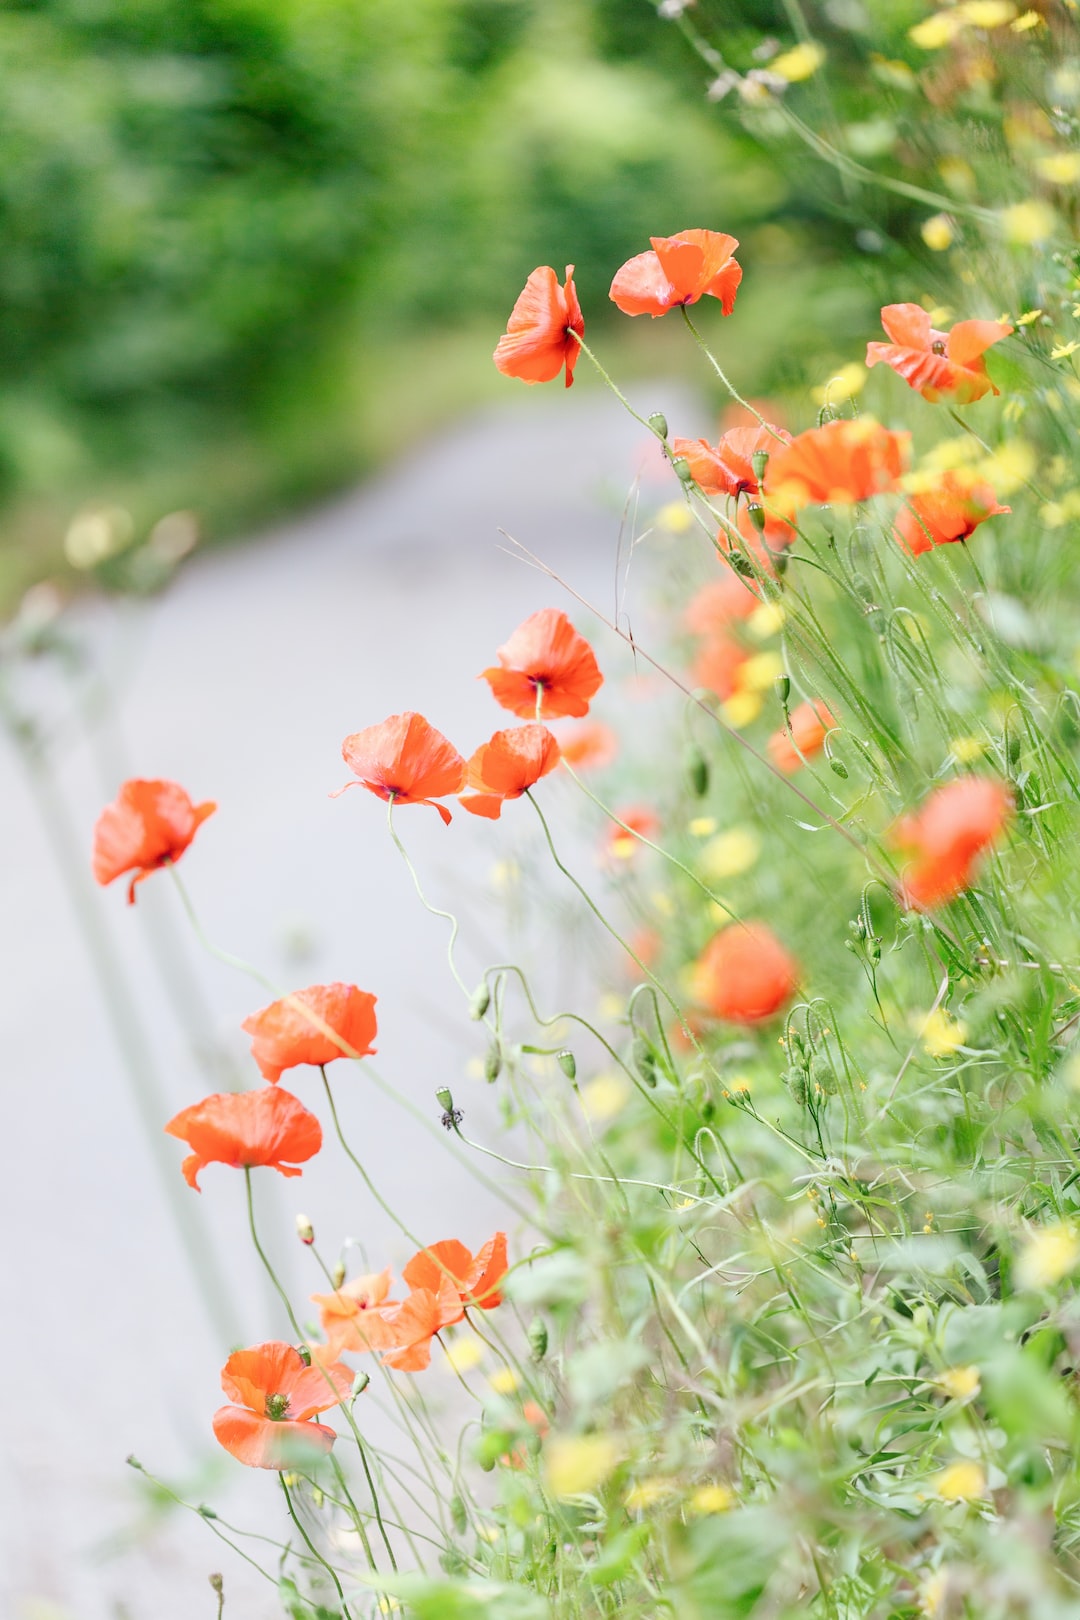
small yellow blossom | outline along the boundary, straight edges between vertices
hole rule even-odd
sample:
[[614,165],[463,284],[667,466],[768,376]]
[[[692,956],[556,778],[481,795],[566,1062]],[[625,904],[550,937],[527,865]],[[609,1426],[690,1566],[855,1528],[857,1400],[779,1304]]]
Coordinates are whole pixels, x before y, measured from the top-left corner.
[[940,49],[951,41],[961,26],[956,10],[948,12],[938,12],[909,29],[909,37],[914,44],[925,50]]
[[[1019,327],[1026,327],[1033,324],[1042,317],[1044,311],[1040,308],[1036,308],[1021,314],[1016,317],[1015,324]],[[1003,321],[1008,321],[1007,313],[1001,317]]]
[[1050,357],[1053,360],[1058,360],[1070,357],[1073,354],[1080,348],[1080,344],[1076,341],[1071,341],[1057,346],[1051,350]]
[[712,839],[701,851],[700,862],[702,871],[708,878],[720,881],[741,874],[750,869],[756,862],[761,852],[761,837],[755,830],[746,826],[736,826]]
[[485,1347],[479,1339],[473,1336],[453,1340],[445,1346],[445,1357],[452,1370],[459,1373],[465,1373],[475,1368],[483,1359]]
[[951,741],[950,748],[952,754],[956,761],[961,764],[970,763],[981,756],[985,750],[985,744],[983,740],[975,737],[964,736],[955,738]]
[[1011,22],[1016,17],[1016,6],[1009,0],[965,0],[956,9],[963,21],[976,28],[991,30]]
[[501,1395],[511,1395],[520,1385],[520,1376],[514,1369],[508,1366],[502,1366],[494,1371],[489,1380],[490,1386],[495,1393]]
[[[952,191],[963,196],[973,196],[976,190],[977,182],[975,172],[967,161],[957,156],[948,155],[939,160],[938,169],[944,183]],[[928,246],[935,247],[934,243],[928,242]],[[926,226],[923,226],[924,241]],[[938,218],[947,218],[947,216],[934,216]]]
[[967,1035],[967,1028],[963,1022],[955,1019],[942,1008],[937,1008],[920,1020],[917,1015],[915,1021],[925,1052],[934,1057],[947,1056],[963,1045]]
[[715,818],[706,816],[693,818],[689,824],[689,831],[692,836],[698,838],[708,837],[716,831],[717,824]]
[[76,569],[85,570],[92,568],[123,551],[130,543],[134,535],[134,521],[130,513],[119,507],[106,506],[86,510],[77,515],[69,526],[64,539],[64,553],[69,564]]
[[987,1484],[985,1470],[976,1462],[964,1459],[950,1464],[937,1475],[935,1485],[937,1494],[945,1500],[952,1502],[977,1500],[985,1495]]
[[1044,179],[1051,183],[1061,185],[1069,185],[1080,181],[1080,152],[1059,152],[1040,157],[1035,164],[1036,172]]
[[625,1012],[625,1001],[615,993],[609,992],[600,997],[598,1004],[599,1016],[605,1020],[618,1020]]
[[649,896],[650,901],[657,913],[664,917],[671,917],[675,914],[676,906],[672,897],[666,890],[656,889],[651,892]]
[[1016,491],[1030,479],[1036,470],[1037,456],[1034,447],[1025,440],[1013,439],[1003,444],[988,458],[979,464],[979,472],[988,479],[999,496],[1006,496]]
[[474,1057],[466,1061],[464,1072],[469,1079],[480,1080],[485,1080],[485,1064],[483,1059]]
[[939,252],[947,251],[955,239],[955,231],[954,224],[947,215],[940,213],[926,219],[920,228],[920,232],[925,243],[932,251]]
[[811,393],[812,400],[820,406],[827,406],[857,396],[864,386],[868,375],[866,366],[859,362],[848,362],[836,372],[820,387],[812,388]]
[[1028,10],[1013,21],[1010,25],[1012,32],[1022,33],[1044,25],[1044,19],[1037,11]]
[[927,1576],[918,1587],[917,1598],[920,1610],[932,1620],[943,1614],[948,1582],[947,1571],[939,1570]]
[[776,633],[782,628],[786,618],[785,610],[780,602],[763,603],[752,612],[746,622],[746,626],[750,634],[757,640],[764,640]]
[[597,1076],[581,1088],[580,1093],[582,1107],[587,1117],[595,1123],[604,1123],[613,1118],[623,1109],[630,1096],[630,1085],[621,1075],[613,1072]]
[[740,688],[747,691],[757,693],[768,691],[785,671],[784,661],[777,651],[764,651],[750,657],[742,666],[739,673]]
[[705,1484],[695,1488],[690,1495],[688,1505],[692,1512],[703,1515],[716,1514],[727,1512],[735,1505],[735,1494],[726,1486],[718,1484]]
[[936,1381],[938,1385],[951,1400],[967,1400],[978,1394],[981,1387],[979,1368],[972,1365],[954,1367],[947,1369],[940,1374]]
[[735,730],[752,723],[761,712],[762,702],[760,695],[752,691],[738,691],[721,705],[720,713],[725,722]]
[[650,1507],[667,1496],[672,1494],[675,1488],[671,1480],[660,1477],[649,1477],[636,1482],[626,1494],[625,1505],[629,1511],[640,1511]]
[[549,1438],[544,1447],[545,1476],[548,1489],[557,1500],[564,1501],[595,1490],[611,1475],[618,1461],[618,1449],[612,1438],[602,1435],[556,1435]]
[[1046,1226],[1034,1233],[1027,1242],[1018,1259],[1016,1271],[1017,1280],[1021,1288],[1037,1290],[1053,1286],[1074,1270],[1080,1260],[1080,1238],[1075,1227],[1067,1222],[1057,1222]]
[[1017,245],[1030,246],[1046,240],[1053,235],[1057,225],[1057,218],[1052,208],[1041,200],[1032,198],[1014,205],[1001,211],[1000,218],[1004,234],[1007,240]]
[[917,87],[917,79],[908,64],[899,60],[886,58],[878,54],[873,54],[870,59],[872,72],[881,81],[896,89],[911,92]]
[[769,69],[790,82],[798,82],[808,79],[819,69],[826,59],[826,50],[816,42],[803,42],[769,62]]
[[515,888],[520,880],[521,872],[517,862],[510,860],[498,860],[492,867],[490,873],[490,881],[493,888],[498,892],[507,892]]
[[656,521],[658,525],[674,535],[687,532],[693,524],[693,518],[689,508],[685,502],[673,501],[666,504],[657,514]]

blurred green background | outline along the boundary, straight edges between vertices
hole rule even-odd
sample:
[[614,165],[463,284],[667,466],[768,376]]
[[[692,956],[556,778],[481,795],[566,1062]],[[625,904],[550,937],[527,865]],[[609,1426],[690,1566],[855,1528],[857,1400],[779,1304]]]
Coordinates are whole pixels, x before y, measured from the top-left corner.
[[[735,232],[755,270],[740,298],[741,380],[775,390],[848,343],[875,295],[849,251],[852,234],[820,180],[805,186],[748,118],[707,100],[710,70],[649,0],[10,0],[0,16],[0,311],[5,383],[0,411],[0,603],[60,563],[67,525],[86,503],[114,503],[130,512],[138,535],[169,510],[195,508],[205,537],[218,539],[342,484],[449,415],[506,386],[490,366],[491,347],[530,268],[573,258],[588,319],[605,320],[611,272],[649,237],[700,224]],[[679,334],[642,321],[620,328],[622,368],[694,364]],[[772,28],[792,38],[783,6],[746,4],[725,36],[744,70]]]

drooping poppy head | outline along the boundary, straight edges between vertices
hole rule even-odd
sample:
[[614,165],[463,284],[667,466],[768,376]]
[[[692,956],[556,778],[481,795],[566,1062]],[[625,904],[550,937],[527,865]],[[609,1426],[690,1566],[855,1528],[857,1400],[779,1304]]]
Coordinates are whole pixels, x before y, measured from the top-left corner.
[[641,852],[643,839],[654,840],[660,830],[660,820],[649,807],[637,805],[621,808],[615,812],[616,820],[611,823],[604,841],[603,852],[608,858],[618,861],[629,861]]
[[888,305],[881,310],[881,322],[891,342],[868,342],[866,364],[868,368],[884,362],[932,404],[946,399],[959,405],[973,402],[992,390],[997,395],[1000,391],[987,375],[984,356],[986,350],[1012,333],[1011,324],[985,320],[968,320],[957,323],[948,333],[932,328],[930,315],[915,303]]
[[616,733],[606,724],[596,721],[586,721],[560,733],[558,738],[562,760],[576,770],[602,769],[611,764],[618,755],[619,743]]
[[704,440],[672,439],[672,458],[682,458],[687,461],[693,480],[704,493],[729,495],[736,498],[743,494],[759,494],[759,481],[753,465],[753,457],[758,453],[772,454],[791,441],[791,435],[782,429],[757,424],[750,427],[735,427],[723,434],[714,448]]
[[427,804],[435,808],[446,825],[451,821],[451,812],[435,800],[459,792],[464,782],[465,760],[440,732],[418,713],[407,711],[347,737],[341,747],[345,762],[372,794],[396,804]]
[[252,1053],[265,1079],[276,1084],[284,1070],[301,1065],[322,1065],[344,1056],[359,1058],[375,1054],[372,1042],[376,1035],[375,996],[350,984],[315,985],[280,999],[248,1017],[241,1026],[252,1038]]
[[852,504],[895,489],[906,463],[911,435],[885,429],[871,417],[840,419],[797,435],[787,447],[770,456],[765,478],[765,490],[768,507],[776,513],[789,516],[807,504]]
[[739,240],[723,233],[694,228],[666,238],[651,238],[651,250],[631,258],[616,272],[608,295],[621,311],[632,316],[648,314],[655,318],[680,305],[690,305],[706,295],[719,299],[724,315],[730,315],[743,271],[733,256]]
[[721,574],[700,587],[687,605],[684,616],[685,627],[693,634],[704,636],[722,635],[731,625],[747,619],[762,603],[743,577],[726,564],[721,566]]
[[505,800],[518,798],[559,764],[560,750],[555,737],[545,726],[533,723],[497,732],[473,754],[467,765],[466,786],[471,792],[460,800],[463,807],[474,814],[498,820]]
[[474,1254],[457,1240],[444,1240],[419,1251],[403,1269],[403,1278],[412,1289],[427,1289],[437,1294],[450,1280],[462,1307],[493,1309],[503,1301],[498,1287],[508,1270],[506,1233],[498,1232]]
[[561,610],[544,609],[530,615],[497,652],[499,666],[485,669],[480,676],[487,681],[498,704],[522,718],[536,720],[563,716],[582,717],[588,712],[590,701],[604,681],[591,647]]
[[912,555],[921,555],[940,545],[966,540],[983,521],[992,516],[1009,513],[1011,508],[999,504],[991,485],[957,469],[949,469],[941,474],[935,486],[910,495],[907,505],[898,513],[893,533]]
[[901,819],[893,829],[892,841],[911,857],[901,876],[901,899],[906,906],[921,910],[930,909],[955,897],[974,882],[981,857],[1003,836],[1012,812],[1013,800],[1008,786],[1000,780],[973,776],[953,781],[932,791],[919,810]]
[[697,1001],[715,1018],[735,1024],[749,1026],[769,1020],[785,1007],[797,989],[800,975],[796,962],[767,927],[759,922],[728,924],[716,934],[699,957],[694,968],[694,988]]
[[353,1377],[347,1366],[331,1361],[308,1364],[294,1346],[276,1341],[233,1352],[221,1373],[222,1388],[233,1404],[220,1408],[213,1417],[213,1430],[220,1444],[244,1465],[269,1469],[306,1468],[330,1451],[336,1437],[333,1429],[309,1420],[343,1401],[351,1393]]
[[767,746],[769,757],[774,766],[785,774],[793,775],[822,750],[828,731],[835,728],[837,722],[824,703],[803,702],[790,712],[790,731],[780,728],[769,738]]
[[560,288],[555,270],[547,266],[537,268],[530,275],[511,313],[504,336],[500,339],[494,352],[494,362],[499,372],[531,384],[554,380],[565,366],[566,387],[570,387],[580,348],[577,338],[584,335],[584,323],[573,280],[574,265],[566,266],[566,283]]
[[135,872],[128,889],[128,904],[134,903],[136,886],[155,870],[178,859],[190,845],[199,826],[217,809],[211,800],[195,806],[186,791],[176,783],[165,780],[130,779],[122,784],[116,801],[101,812],[93,832],[93,876],[103,887],[126,872]]
[[290,1093],[276,1086],[250,1092],[214,1094],[178,1113],[163,1129],[184,1142],[193,1150],[180,1167],[189,1185],[199,1192],[198,1176],[209,1163],[219,1163],[238,1168],[268,1167],[290,1178],[303,1173],[296,1166],[312,1158],[322,1147],[322,1132],[319,1120]]
[[694,686],[706,690],[722,701],[727,701],[737,689],[741,670],[749,655],[741,644],[724,632],[718,632],[708,637],[697,651],[691,670],[691,676]]

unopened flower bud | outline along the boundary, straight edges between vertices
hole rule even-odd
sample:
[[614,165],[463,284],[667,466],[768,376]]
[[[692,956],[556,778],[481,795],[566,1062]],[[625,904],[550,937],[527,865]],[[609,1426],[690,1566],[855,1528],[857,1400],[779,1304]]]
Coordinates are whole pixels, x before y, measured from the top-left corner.
[[661,412],[653,412],[648,419],[648,424],[657,436],[663,440],[667,438],[668,434],[668,423],[665,415]]
[[450,1501],[450,1515],[455,1531],[460,1535],[465,1533],[467,1526],[467,1516],[464,1503],[460,1495],[454,1494]]
[[542,1360],[546,1354],[548,1347],[548,1331],[545,1321],[539,1316],[534,1316],[528,1330],[528,1337],[533,1357],[537,1360]]
[[310,1348],[306,1343],[302,1343],[296,1346],[299,1355],[305,1366],[310,1366],[312,1360]]
[[205,1519],[210,1520],[215,1520],[218,1516],[217,1512],[213,1508],[206,1504],[199,1504],[196,1509],[199,1515]]
[[842,780],[847,780],[849,776],[848,769],[841,760],[834,758],[829,761],[830,767],[835,774]]
[[703,797],[708,790],[709,782],[709,770],[708,763],[699,748],[691,747],[686,754],[686,776],[692,794],[697,798]]
[[470,1003],[469,1016],[474,1022],[482,1019],[486,1013],[490,1004],[491,996],[490,990],[485,979],[474,993]]
[[563,1049],[557,1053],[557,1061],[560,1068],[566,1077],[572,1081],[576,1078],[577,1070],[575,1055],[569,1049]]
[[672,460],[672,467],[678,479],[685,484],[692,482],[693,476],[689,462],[685,457],[677,457]]
[[1018,765],[1021,757],[1021,738],[1017,733],[1007,728],[1005,734],[1006,755],[1008,766],[1014,771]]
[[775,678],[774,687],[778,700],[785,711],[787,711],[791,687],[790,677],[785,673]]
[[355,1399],[367,1389],[370,1383],[370,1375],[365,1371],[360,1371],[355,1376],[352,1387],[352,1398]]
[[639,1033],[635,1038],[633,1044],[633,1061],[641,1079],[653,1089],[656,1085],[656,1060],[654,1051],[649,1041]]
[[489,1049],[486,1056],[484,1066],[485,1079],[490,1083],[496,1082],[502,1067],[502,1053],[498,1043],[493,1043]]
[[730,564],[734,572],[745,578],[752,578],[754,573],[753,566],[747,557],[737,551],[732,551],[729,555]]
[[209,1583],[216,1594],[221,1595],[223,1592],[223,1578],[220,1573],[214,1572],[208,1576]]
[[756,503],[748,503],[747,511],[752,525],[759,534],[764,532],[766,520],[766,515],[763,507]]
[[333,1268],[331,1275],[332,1286],[336,1290],[340,1289],[345,1281],[346,1271],[346,1267],[344,1262],[339,1260]]
[[296,1219],[296,1230],[300,1241],[306,1245],[311,1245],[314,1241],[314,1230],[310,1220],[305,1214],[297,1214]]
[[755,478],[759,486],[763,482],[770,452],[760,449],[753,452],[751,458],[751,463]]
[[452,1112],[454,1108],[453,1096],[451,1090],[447,1087],[443,1086],[436,1089],[435,1093],[436,1099],[441,1109],[445,1112]]

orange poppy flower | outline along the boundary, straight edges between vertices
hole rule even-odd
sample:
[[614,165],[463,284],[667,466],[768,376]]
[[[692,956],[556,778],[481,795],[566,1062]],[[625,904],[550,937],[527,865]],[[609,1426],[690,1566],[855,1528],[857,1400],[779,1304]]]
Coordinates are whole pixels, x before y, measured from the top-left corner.
[[725,316],[731,313],[743,272],[733,256],[738,240],[722,233],[694,228],[666,238],[650,238],[652,250],[633,257],[618,270],[611,284],[609,295],[622,312],[633,316],[647,314],[657,318],[676,306],[695,303],[705,294],[719,299]]
[[[375,996],[352,985],[337,983],[309,987],[278,1000],[248,1017],[241,1026],[252,1038],[252,1053],[266,1081],[276,1084],[284,1070],[301,1065],[323,1065],[343,1056],[358,1057],[373,1055],[375,1050],[371,1043],[376,1035]],[[313,1016],[305,1016],[305,1007]],[[327,1031],[334,1031],[337,1041]]]
[[738,688],[739,674],[748,657],[744,648],[730,636],[720,632],[710,636],[697,651],[691,670],[691,678],[694,686],[709,691],[722,701],[729,699]]
[[199,826],[218,808],[211,800],[195,806],[186,791],[173,781],[130,779],[122,784],[117,799],[100,814],[94,830],[93,851],[93,874],[99,884],[105,886],[124,873],[135,872],[128,889],[128,904],[134,904],[136,886],[157,869],[178,859],[191,843]]
[[896,538],[914,555],[921,555],[940,545],[966,540],[982,522],[991,516],[1010,513],[1012,508],[998,504],[994,491],[988,483],[963,476],[959,471],[949,470],[942,474],[939,484],[935,488],[910,495],[908,503],[898,515],[893,531]]
[[642,846],[640,839],[654,840],[660,830],[660,820],[650,808],[641,806],[632,806],[616,810],[617,821],[625,825],[612,823],[605,838],[604,854],[616,860],[630,860],[638,854]]
[[554,380],[565,366],[566,387],[572,386],[574,369],[580,350],[577,338],[584,335],[584,323],[573,280],[574,265],[566,266],[565,286],[560,287],[555,271],[547,265],[532,271],[511,313],[504,336],[500,339],[494,352],[494,362],[499,372],[531,384]]
[[745,493],[755,495],[759,493],[759,482],[753,467],[753,456],[760,451],[771,455],[783,445],[791,442],[791,435],[781,429],[757,424],[751,427],[736,427],[724,433],[714,448],[703,439],[691,440],[678,438],[672,439],[672,456],[686,460],[695,483],[707,494],[721,494],[737,497]]
[[276,1340],[233,1352],[221,1373],[222,1388],[233,1403],[219,1408],[213,1418],[213,1431],[220,1444],[246,1466],[270,1469],[306,1468],[331,1449],[337,1436],[331,1428],[309,1420],[345,1400],[351,1392],[353,1377],[348,1368],[338,1363],[307,1364],[296,1347]]
[[211,1162],[240,1168],[269,1167],[290,1178],[303,1173],[295,1166],[312,1158],[322,1147],[322,1132],[319,1120],[302,1105],[296,1097],[277,1086],[250,1092],[215,1094],[179,1112],[163,1129],[188,1144],[193,1151],[180,1167],[189,1185],[199,1192],[198,1175]]
[[564,716],[583,717],[588,711],[590,701],[604,681],[591,647],[561,610],[545,609],[531,614],[497,652],[499,666],[486,669],[479,677],[487,680],[497,703],[520,717],[532,720]]
[[699,957],[694,969],[694,986],[697,1000],[714,1018],[741,1025],[752,1025],[769,1020],[790,1001],[798,985],[799,971],[795,961],[767,927],[759,922],[728,924],[716,934]]
[[911,435],[889,431],[868,416],[853,420],[840,419],[797,435],[786,448],[771,456],[766,471],[766,493],[770,504],[782,515],[789,515],[808,504],[852,504],[895,489],[907,459]]
[[505,1233],[499,1231],[474,1254],[456,1240],[444,1240],[419,1251],[403,1269],[403,1279],[413,1290],[425,1289],[438,1294],[449,1279],[457,1293],[462,1310],[469,1306],[486,1310],[496,1308],[503,1300],[498,1288],[507,1270],[507,1242]]
[[460,1302],[452,1284],[445,1280],[438,1291],[426,1288],[413,1289],[407,1298],[387,1320],[387,1332],[391,1345],[382,1358],[382,1364],[395,1370],[410,1371],[424,1370],[430,1363],[432,1338],[444,1327],[460,1320],[463,1314]]
[[874,341],[867,344],[866,364],[869,368],[884,362],[931,403],[947,398],[957,404],[971,403],[991,391],[1000,393],[987,374],[983,356],[986,350],[1009,335],[1015,329],[1008,323],[973,319],[957,323],[948,333],[932,328],[929,314],[914,303],[887,305],[881,311],[882,324],[891,342]]
[[447,825],[452,820],[450,810],[433,801],[458,792],[464,781],[465,761],[442,734],[418,713],[407,711],[347,737],[341,748],[346,763],[367,790],[386,801],[432,805]]
[[393,1275],[388,1268],[381,1273],[358,1276],[330,1294],[315,1294],[310,1297],[320,1308],[321,1326],[336,1355],[344,1351],[358,1352],[387,1347],[393,1340],[386,1332],[385,1319],[388,1311],[397,1309],[400,1301],[387,1301]]
[[476,791],[460,799],[462,807],[474,814],[498,820],[504,801],[517,798],[556,767],[560,758],[559,743],[546,727],[534,723],[497,732],[473,754],[467,765],[466,787]]
[[790,736],[786,729],[779,729],[769,738],[767,747],[770,758],[775,767],[787,775],[795,774],[805,762],[819,753],[823,747],[827,732],[838,724],[823,703],[803,702],[790,712]]
[[906,906],[923,910],[949,901],[973,883],[980,858],[1002,836],[1011,815],[1013,800],[1008,786],[1000,780],[973,776],[958,779],[934,790],[917,812],[901,819],[893,830],[893,841],[913,857],[902,874],[901,897]]
[[587,721],[559,734],[560,758],[576,770],[601,769],[611,764],[617,756],[619,747],[618,737],[610,727],[601,722]]
[[692,634],[707,636],[722,634],[731,624],[747,619],[761,604],[760,599],[741,576],[724,563],[720,575],[699,588],[688,604],[684,616],[685,625]]

